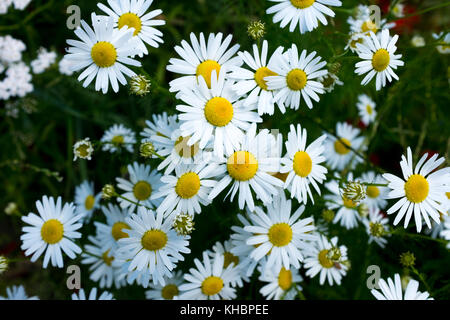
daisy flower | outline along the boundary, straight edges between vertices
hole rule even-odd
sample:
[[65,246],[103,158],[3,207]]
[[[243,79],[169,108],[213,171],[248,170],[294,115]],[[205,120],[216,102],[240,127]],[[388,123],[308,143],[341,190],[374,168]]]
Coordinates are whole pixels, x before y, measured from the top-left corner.
[[80,214],[84,217],[81,219],[87,222],[91,219],[93,213],[96,209],[100,207],[101,193],[95,194],[94,187],[94,182],[85,181],[75,188],[75,198],[76,214]]
[[152,198],[152,194],[162,186],[161,177],[163,176],[155,170],[151,171],[151,167],[147,165],[134,162],[133,164],[129,164],[127,167],[129,175],[129,181],[119,177],[116,178],[118,188],[126,192],[121,195],[121,196],[128,199],[118,198],[119,203],[122,208],[127,208],[132,212],[136,207],[136,205],[128,200],[132,201],[141,205],[151,208],[159,206],[160,201],[156,201]]
[[294,300],[297,294],[302,288],[299,284],[303,279],[299,273],[299,269],[293,269],[288,270],[283,267],[278,271],[273,268],[268,269],[265,273],[262,271],[266,268],[262,265],[258,268],[261,274],[257,280],[268,283],[263,286],[259,292],[268,300]]
[[372,32],[377,35],[379,31],[383,29],[390,29],[395,27],[395,23],[387,23],[387,19],[381,19],[377,24],[377,21],[374,21],[370,15],[370,9],[367,13],[363,14],[358,18],[349,17],[347,22],[350,26],[350,30],[352,34],[357,35],[361,35],[363,36],[368,35]]
[[122,124],[115,124],[106,130],[101,140],[103,144],[102,149],[104,151],[108,151],[112,153],[121,150],[122,147],[129,152],[133,154],[133,145],[136,143],[135,134],[131,129],[127,128]]
[[184,275],[184,278],[187,283],[183,284],[179,287],[180,291],[179,299],[184,300],[230,300],[236,298],[235,288],[230,285],[238,277],[237,270],[231,264],[226,268],[224,268],[224,255],[216,253],[211,262],[211,260],[207,252],[203,252],[203,262],[197,259],[194,260],[196,268],[191,268],[188,273]]
[[347,166],[351,170],[355,168],[355,165],[364,161],[352,151],[349,147],[359,151],[366,151],[367,146],[363,145],[364,137],[358,135],[360,134],[360,130],[344,122],[338,122],[336,125],[336,135],[338,139],[334,135],[327,134],[327,138],[325,142],[325,156],[327,165],[329,165],[332,170],[336,170],[343,171]]
[[209,141],[212,140],[215,154],[220,157],[225,153],[229,154],[236,150],[239,146],[239,142],[243,139],[245,131],[249,129],[252,123],[258,123],[263,121],[254,110],[256,105],[245,107],[242,100],[232,89],[233,82],[225,79],[225,71],[221,70],[217,79],[215,75],[216,71],[213,69],[210,89],[202,77],[199,78],[199,84],[195,86],[193,90],[184,90],[180,92],[179,98],[188,105],[177,105],[176,109],[182,113],[178,117],[181,123],[180,129],[183,137],[191,136],[186,145],[191,146],[199,142],[199,149],[204,149]]
[[397,55],[395,53],[397,49],[396,44],[399,35],[396,35],[391,38],[388,29],[383,29],[378,36],[371,32],[364,43],[356,43],[359,57],[364,60],[355,64],[355,72],[359,75],[367,74],[360,84],[364,85],[368,84],[375,75],[376,77],[376,89],[377,91],[386,86],[386,78],[390,83],[394,77],[394,79],[399,80],[398,76],[394,73],[393,69],[397,69],[398,66],[403,66],[404,62],[399,60],[402,56],[401,54]]
[[318,82],[322,83],[323,86],[325,91],[329,93],[333,91],[336,84],[342,86],[344,83],[341,81],[339,79],[337,75],[329,71],[327,71],[327,74],[318,78]]
[[326,160],[322,154],[325,150],[322,144],[326,138],[326,134],[319,137],[308,146],[306,146],[307,132],[305,128],[302,129],[299,123],[296,130],[295,126],[290,124],[290,131],[288,134],[288,139],[285,143],[287,151],[285,157],[281,158],[281,173],[289,173],[284,184],[284,188],[288,188],[291,194],[291,198],[296,197],[299,202],[307,204],[308,195],[314,204],[314,199],[312,195],[310,186],[311,184],[320,196],[321,192],[318,184],[322,184],[326,178],[325,174],[329,171],[320,164]]
[[18,286],[14,286],[8,287],[6,289],[6,297],[0,296],[0,300],[38,300],[40,299],[36,296],[30,297],[26,294],[25,289],[22,285]]
[[166,21],[162,20],[154,20],[153,18],[161,14],[162,10],[159,9],[148,12],[147,11],[154,0],[107,0],[110,8],[101,3],[96,5],[110,17],[114,18],[114,26],[121,30],[124,27],[134,29],[132,41],[136,48],[140,52],[139,56],[147,55],[148,51],[145,44],[158,48],[160,43],[163,43],[162,36],[162,32],[153,27],[157,26],[164,25]]
[[368,126],[369,124],[374,122],[377,114],[376,109],[375,111],[376,106],[375,102],[368,96],[366,94],[362,94],[358,96],[357,109],[358,107],[359,114],[361,121],[365,124],[363,125]]
[[130,77],[136,74],[125,65],[140,67],[141,63],[129,57],[136,55],[136,50],[129,42],[133,36],[133,29],[123,28],[119,30],[114,28],[114,22],[112,18],[107,19],[101,18],[92,13],[91,17],[93,26],[93,30],[83,19],[81,22],[81,27],[77,27],[74,32],[80,40],[66,40],[70,46],[65,57],[72,65],[71,69],[74,71],[84,70],[78,78],[78,81],[83,81],[83,87],[87,87],[96,77],[95,88],[96,91],[101,91],[106,94],[110,83],[114,92],[118,92],[119,88],[118,82],[125,86],[127,82],[123,74]]
[[328,24],[326,16],[334,17],[335,13],[327,6],[342,6],[342,2],[338,0],[268,0],[273,2],[277,2],[277,4],[267,9],[266,14],[275,14],[272,22],[277,23],[281,21],[280,26],[282,29],[289,23],[289,31],[293,33],[298,23],[299,29],[301,34],[311,31],[319,26],[319,21],[324,25]]
[[426,44],[425,40],[422,36],[418,35],[414,35],[411,39],[410,43],[415,47],[424,47]]
[[389,220],[381,214],[379,209],[375,207],[369,210],[369,216],[363,219],[362,221],[366,228],[366,231],[369,236],[369,243],[376,242],[383,249],[388,241],[384,238],[390,234],[388,234],[389,230],[388,222]]
[[[385,209],[387,202],[387,197],[389,190],[387,187],[370,185],[366,189],[366,197],[361,201],[364,203],[370,208],[374,208]],[[376,174],[372,171],[368,171],[370,172],[363,173],[359,179],[361,182],[375,184],[387,184],[387,181],[380,175]]]
[[446,192],[450,192],[450,185],[446,185],[450,178],[450,169],[447,167],[434,171],[446,161],[443,157],[438,159],[438,154],[434,154],[431,158],[427,160],[429,154],[425,152],[413,170],[412,152],[409,146],[407,152],[407,158],[403,154],[400,164],[404,180],[388,173],[382,175],[389,183],[388,188],[391,189],[388,195],[389,199],[401,198],[393,206],[388,209],[387,214],[392,214],[398,211],[397,215],[394,221],[394,226],[398,224],[403,217],[404,219],[404,228],[407,228],[408,224],[413,213],[415,219],[416,229],[419,234],[422,228],[422,216],[426,224],[431,229],[429,215],[436,223],[440,224],[440,219],[439,212],[446,212],[446,208],[441,205],[446,202]]
[[151,200],[156,199],[165,198],[157,208],[156,211],[166,216],[171,215],[175,216],[180,213],[186,213],[192,215],[201,212],[200,204],[205,206],[210,204],[211,200],[207,198],[211,188],[215,186],[216,181],[212,178],[216,176],[216,171],[214,166],[210,166],[207,162],[203,162],[197,165],[180,165],[175,168],[175,175],[166,175],[161,178],[162,185],[155,194],[152,195]]
[[[326,189],[332,193],[324,196],[326,203],[327,208],[331,210],[338,210],[333,220],[333,223],[341,222],[339,224],[347,229],[351,229],[357,227],[359,218],[358,203],[352,200],[345,197],[342,193],[338,181],[333,180],[325,184]],[[347,177],[347,181],[353,181],[353,173],[349,172]]]
[[418,281],[411,279],[408,283],[406,288],[403,293],[401,279],[398,273],[394,275],[394,281],[389,277],[386,282],[384,279],[380,279],[378,282],[381,292],[375,289],[371,290],[372,295],[378,300],[435,300],[430,297],[428,292],[422,292],[418,291],[419,283]]
[[237,270],[238,276],[230,282],[233,287],[235,286],[242,287],[243,285],[243,280],[249,282],[250,279],[243,274],[247,271],[242,269],[242,265],[240,263],[240,258],[232,253],[233,245],[231,240],[227,240],[222,243],[217,241],[213,246],[211,251],[207,251],[212,260],[217,252],[218,253],[224,256],[224,266],[225,270],[231,263]]
[[[281,46],[277,48],[268,61],[267,62],[268,48],[268,44],[267,40],[263,40],[262,49],[260,54],[257,44],[253,44],[253,56],[247,51],[241,52],[237,52],[244,62],[252,71],[239,67],[231,67],[232,72],[230,73],[229,77],[236,80],[236,82],[233,86],[233,88],[239,96],[244,96],[248,94],[244,101],[244,106],[248,106],[256,103],[258,107],[258,114],[262,115],[266,113],[270,115],[274,115],[274,92],[268,89],[267,82],[263,79],[267,76],[273,76],[278,75],[272,70],[276,56],[282,53],[283,49]],[[285,108],[280,107],[280,112],[285,113]]]
[[190,236],[179,236],[172,228],[172,219],[164,219],[162,213],[156,213],[140,206],[136,214],[132,214],[124,220],[132,228],[122,230],[127,233],[130,237],[122,238],[118,241],[119,246],[117,254],[121,261],[129,261],[128,271],[148,271],[153,279],[153,283],[165,285],[165,281],[164,277],[172,277],[171,271],[175,268],[178,261],[183,261],[184,258],[181,253],[187,254],[191,252],[188,247]]
[[121,266],[117,262],[112,254],[110,249],[105,250],[103,246],[102,240],[96,238],[92,236],[87,236],[91,244],[85,245],[81,263],[91,265],[89,268],[90,274],[89,278],[93,281],[98,282],[101,289],[105,287],[110,288],[114,282],[116,288],[119,288],[125,285],[125,281],[119,281],[118,278]]
[[94,149],[89,137],[86,138],[78,141],[74,144],[73,149],[74,157],[73,161],[76,161],[78,157],[79,158],[84,159],[91,160]]
[[30,225],[22,228],[22,233],[21,238],[22,242],[21,249],[25,251],[26,256],[32,255],[31,262],[35,261],[45,252],[43,266],[46,269],[50,260],[52,266],[62,268],[63,262],[62,251],[73,260],[77,254],[81,253],[81,248],[74,243],[73,239],[81,238],[81,233],[75,231],[82,227],[83,225],[79,222],[83,215],[74,215],[75,208],[73,203],[67,203],[62,206],[62,198],[58,197],[55,204],[55,199],[52,197],[43,196],[42,201],[36,201],[36,205],[39,215],[32,213],[22,217],[22,221]]
[[319,279],[320,285],[323,285],[326,279],[331,287],[334,283],[340,286],[342,277],[347,274],[347,265],[343,262],[347,261],[347,249],[345,245],[338,246],[338,238],[334,237],[329,241],[325,236],[321,235],[320,239],[307,248],[305,252],[305,256],[304,266],[307,270],[306,275],[313,278],[320,273]]
[[232,226],[231,228],[233,232],[230,237],[232,245],[232,247],[229,252],[239,259],[239,263],[241,267],[241,276],[246,277],[251,277],[255,269],[259,262],[263,261],[266,258],[262,258],[261,260],[257,261],[250,257],[251,252],[255,249],[255,246],[246,244],[248,239],[253,236],[253,233],[245,230],[245,227],[252,225],[243,215],[239,214],[238,213],[237,217],[243,226]]
[[267,129],[261,130],[256,136],[256,124],[253,124],[244,138],[238,151],[227,153],[226,158],[221,158],[217,160],[218,167],[216,172],[217,176],[223,176],[217,184],[216,184],[208,196],[211,201],[229,185],[232,185],[227,195],[231,194],[230,198],[231,202],[239,191],[238,200],[240,209],[243,209],[246,203],[250,210],[254,210],[253,190],[256,195],[263,203],[268,204],[272,202],[272,197],[280,192],[277,187],[282,187],[283,182],[277,178],[269,174],[269,172],[279,172],[280,159],[278,155],[279,144],[281,144],[281,133],[276,139],[271,135]]
[[150,290],[145,291],[146,299],[155,300],[172,300],[179,295],[180,291],[179,290],[180,285],[184,283],[183,273],[181,271],[177,271],[172,278],[166,280],[165,285],[158,284],[154,286],[150,284]]
[[95,220],[94,224],[96,228],[96,236],[102,243],[101,247],[106,251],[104,252],[109,251],[109,256],[114,255],[118,245],[117,242],[119,239],[128,237],[128,234],[123,231],[126,229],[130,229],[130,226],[125,222],[125,218],[129,216],[129,211],[125,209],[121,209],[119,206],[109,203],[107,207],[102,205],[101,209],[105,216],[106,220],[106,224],[96,221]]
[[71,297],[73,301],[74,300],[115,300],[112,293],[105,291],[99,296],[97,298],[97,288],[92,288],[88,296],[86,296],[86,294],[83,288],[78,291],[78,295],[77,293],[73,293]]
[[318,94],[323,94],[325,91],[322,83],[314,80],[329,73],[326,69],[321,69],[326,65],[326,61],[321,61],[321,56],[316,56],[316,52],[314,51],[307,55],[307,51],[303,50],[299,56],[297,46],[293,43],[292,46],[285,54],[278,54],[272,68],[277,75],[269,75],[264,78],[267,83],[268,89],[276,91],[274,98],[281,110],[287,106],[296,110],[300,107],[301,96],[310,110],[313,106],[311,99],[317,102],[320,100]]
[[305,209],[304,205],[300,206],[291,216],[291,208],[292,204],[291,200],[287,200],[283,192],[279,196],[274,199],[273,203],[267,206],[267,213],[257,206],[254,212],[249,215],[251,225],[244,227],[244,230],[254,234],[247,240],[247,244],[255,246],[249,256],[257,261],[267,255],[267,263],[265,266],[265,270],[272,268],[280,270],[282,266],[289,271],[291,265],[295,268],[300,268],[300,262],[304,260],[301,250],[308,246],[305,240],[315,240],[316,236],[311,233],[315,230],[314,221],[312,217],[301,219],[300,218]]
[[358,48],[356,46],[357,43],[364,43],[366,37],[364,33],[350,33],[349,36],[347,43],[347,44],[344,49],[345,50],[349,50],[354,53],[356,53],[358,52]]
[[[190,33],[191,46],[187,41],[183,40],[180,46],[175,46],[175,50],[182,59],[175,58],[171,58],[166,69],[169,71],[184,75],[179,78],[174,80],[169,83],[171,92],[177,92],[185,88],[193,88],[201,76],[204,80],[208,88],[211,88],[212,80],[218,77],[222,69],[228,70],[233,66],[242,66],[242,61],[240,57],[234,57],[240,46],[237,44],[228,49],[232,39],[232,35],[228,35],[223,41],[223,33],[214,34],[210,33],[206,42],[202,32],[198,40],[194,33]],[[217,72],[213,77],[212,73],[213,71]]]

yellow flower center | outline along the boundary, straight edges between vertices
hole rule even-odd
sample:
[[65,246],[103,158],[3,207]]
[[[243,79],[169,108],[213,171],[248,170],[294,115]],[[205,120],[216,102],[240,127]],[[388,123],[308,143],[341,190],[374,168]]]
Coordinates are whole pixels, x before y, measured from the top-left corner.
[[409,201],[415,203],[419,203],[423,201],[427,198],[429,191],[429,185],[427,180],[423,176],[418,174],[415,174],[410,176],[408,180],[404,186],[406,196]]
[[310,156],[306,152],[302,151],[297,151],[294,157],[293,164],[293,168],[295,172],[298,176],[305,177],[307,177],[310,173],[312,169],[312,161]]
[[128,26],[129,28],[133,28],[135,29],[134,34],[135,37],[141,30],[142,26],[142,22],[140,18],[134,13],[129,12],[121,15],[118,21],[118,28],[120,29],[124,26]]
[[191,158],[195,156],[199,150],[199,144],[198,142],[192,145],[193,146],[188,146],[187,143],[190,138],[190,136],[184,137],[180,136],[175,143],[174,147],[176,152],[178,152],[179,156],[185,158]]
[[358,38],[358,39],[353,40],[350,42],[350,46],[353,48],[356,48],[356,44],[358,43],[362,44],[363,43],[363,39],[362,38]]
[[370,115],[373,113],[373,108],[369,105],[367,105],[366,108],[367,113]]
[[63,238],[64,228],[62,223],[58,220],[54,219],[50,219],[45,222],[42,226],[41,231],[41,236],[43,241],[49,244],[54,244],[59,242]]
[[325,268],[332,268],[334,264],[332,260],[328,258],[328,254],[329,250],[325,249],[324,249],[319,252],[318,260],[319,258],[319,263]]
[[102,258],[105,264],[109,266],[111,266],[112,262],[114,259],[114,258],[112,255],[110,258],[109,254],[109,250],[105,251],[102,255]]
[[258,162],[256,158],[250,152],[244,151],[237,151],[227,159],[227,169],[230,176],[236,180],[241,181],[246,181],[252,179],[255,175],[258,169]]
[[196,71],[196,76],[198,77],[201,75],[204,79],[209,89],[210,87],[211,89],[211,74],[213,70],[216,70],[216,74],[218,78],[221,67],[219,63],[215,61],[211,60],[206,60],[198,65]]
[[367,196],[371,198],[377,198],[379,196],[380,192],[379,188],[375,186],[368,186],[366,192]]
[[191,198],[197,194],[200,188],[200,179],[198,175],[193,172],[189,172],[184,174],[178,179],[175,189],[176,193],[183,199],[187,199]]
[[156,251],[161,249],[165,247],[167,243],[168,239],[166,233],[160,230],[149,230],[144,233],[144,234],[141,239],[141,243],[143,248],[150,251]]
[[270,76],[275,76],[278,74],[266,67],[262,67],[258,69],[257,69],[254,75],[254,78],[259,87],[265,90],[268,90],[268,87],[266,82],[264,79],[265,77]]
[[314,4],[315,0],[290,0],[292,5],[297,8],[302,9],[308,8]]
[[371,31],[375,33],[376,34],[378,29],[377,28],[376,24],[371,21],[372,20],[367,20],[361,25],[361,29],[363,33],[365,33]]
[[85,203],[84,203],[86,210],[90,210],[94,207],[95,201],[95,200],[94,196],[90,195],[88,195],[85,200]]
[[449,200],[450,198],[450,192],[446,192],[446,195]]
[[218,293],[222,290],[223,286],[223,281],[220,277],[212,276],[208,276],[202,283],[201,287],[202,293],[208,296],[210,296],[214,295]]
[[299,69],[293,69],[287,74],[287,78],[286,79],[287,85],[291,90],[296,91],[302,90],[306,85],[307,81],[307,76],[305,72],[303,70]]
[[204,113],[207,121],[214,126],[221,127],[225,126],[232,120],[234,112],[232,104],[226,99],[222,97],[214,97],[207,102],[205,106]]
[[232,263],[234,263],[235,268],[238,265],[239,261],[239,257],[236,256],[229,252],[225,252],[224,255],[224,266],[222,267],[226,268]]
[[76,150],[76,151],[81,157],[86,158],[89,154],[88,150],[89,146],[90,145],[85,144],[81,144],[83,145],[78,146]]
[[372,58],[372,65],[375,70],[379,72],[383,71],[384,70],[388,67],[390,60],[390,56],[388,51],[384,49],[378,49],[374,54]]
[[133,189],[133,193],[137,200],[142,201],[146,200],[147,199],[151,196],[152,190],[152,188],[150,184],[146,181],[139,181],[134,185]]
[[118,136],[114,136],[111,140],[112,144],[113,144],[117,146],[122,145],[124,142],[124,137],[121,135],[116,135]]
[[94,62],[97,66],[102,68],[106,68],[110,67],[115,64],[117,57],[117,51],[111,43],[102,41],[96,43],[91,50],[91,56]]
[[285,291],[291,288],[292,284],[292,272],[289,270],[287,270],[283,267],[282,267],[279,274],[278,279],[278,283],[280,288]]
[[356,207],[357,206],[357,202],[356,204],[353,200],[349,199],[345,198],[347,197],[342,197],[343,203],[343,205],[347,208],[352,209]]
[[274,246],[281,247],[288,245],[292,239],[293,232],[291,227],[286,223],[278,223],[273,225],[272,225],[268,233],[269,240]]
[[116,241],[122,238],[128,238],[129,236],[128,234],[122,231],[122,229],[131,229],[128,224],[127,224],[124,222],[117,222],[112,226],[111,233],[113,237]]
[[178,288],[176,285],[172,284],[169,284],[162,288],[161,293],[162,298],[166,300],[173,300],[174,295],[175,296],[178,296],[179,292]]
[[337,139],[334,144],[335,151],[339,154],[344,155],[346,154],[351,150],[347,147],[352,145],[351,144],[350,141],[344,138],[339,138],[341,139]]
[[272,174],[272,175],[277,178],[284,182],[285,182],[289,174],[289,172],[284,173],[278,172],[274,174]]

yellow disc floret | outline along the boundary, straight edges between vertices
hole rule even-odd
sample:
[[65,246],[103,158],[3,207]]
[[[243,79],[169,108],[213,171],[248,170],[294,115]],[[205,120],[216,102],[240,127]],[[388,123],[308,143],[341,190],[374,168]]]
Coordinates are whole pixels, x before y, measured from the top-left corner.
[[296,91],[302,90],[306,85],[307,81],[307,76],[305,72],[303,70],[299,69],[292,69],[287,75],[286,79],[287,85],[291,90]]
[[302,9],[308,8],[314,4],[315,0],[290,0],[292,5],[297,8]]
[[191,198],[197,194],[200,188],[200,179],[198,175],[193,172],[189,172],[184,174],[179,178],[175,187],[175,192],[176,190],[177,195],[184,199],[188,199]]
[[278,74],[266,67],[262,67],[258,69],[257,69],[254,75],[254,78],[259,87],[265,90],[268,90],[268,87],[266,82],[264,79],[265,77],[270,76],[275,76]]
[[167,243],[168,239],[166,233],[160,230],[149,230],[145,232],[141,239],[141,243],[143,248],[150,251],[156,251],[161,249],[165,247]]
[[278,223],[273,225],[272,225],[268,233],[269,240],[274,246],[281,247],[288,245],[291,242],[293,233],[292,228],[286,223]]
[[142,201],[146,200],[151,196],[152,192],[152,186],[146,181],[139,181],[134,185],[133,189],[133,193],[137,200]]
[[325,249],[324,249],[319,252],[318,260],[319,258],[319,263],[325,268],[332,268],[334,264],[332,260],[328,258],[328,254],[329,250]]
[[166,300],[173,300],[173,298],[179,294],[179,290],[177,286],[174,284],[169,284],[162,288],[161,293],[162,298]]
[[141,30],[142,26],[142,22],[140,18],[134,13],[128,12],[130,13],[125,13],[121,15],[118,21],[118,28],[120,29],[124,26],[128,26],[129,28],[133,28],[135,29],[134,34],[135,37]]
[[230,176],[236,180],[241,181],[246,181],[252,179],[255,175],[258,169],[258,162],[252,153],[245,151],[237,151],[227,159],[227,169]]
[[197,66],[196,73],[196,77],[202,76],[207,84],[208,88],[211,88],[211,74],[214,69],[216,72],[217,77],[218,77],[221,67],[219,63],[215,61],[211,60],[205,60]]
[[379,196],[380,192],[379,188],[375,186],[368,186],[366,192],[367,196],[371,198],[377,198]]
[[105,251],[102,255],[102,258],[103,260],[106,265],[111,266],[112,262],[113,262],[114,258],[113,256],[109,256],[109,250]]
[[113,223],[115,224],[112,226],[111,233],[113,237],[116,241],[122,238],[126,238],[130,236],[126,233],[121,230],[126,229],[131,229],[127,223],[118,221],[120,222]]
[[187,142],[188,142],[191,137],[190,136],[184,137],[180,136],[176,141],[174,147],[175,151],[179,154],[180,157],[187,158],[191,158],[195,156],[199,150],[199,144],[198,142],[193,144],[192,146],[188,146]]
[[384,49],[378,49],[374,54],[372,58],[372,65],[375,70],[379,72],[383,71],[384,70],[388,67],[390,60],[390,55],[388,51]]
[[426,199],[428,195],[429,191],[429,184],[427,180],[421,175],[417,174],[412,174],[409,178],[407,182],[405,183],[404,188],[407,199],[411,202],[416,203],[420,203]]
[[343,203],[343,204],[346,208],[351,209],[356,208],[357,204],[357,203],[352,200],[345,197],[342,197]]
[[280,288],[285,291],[291,288],[292,284],[292,272],[289,270],[287,270],[283,267],[282,267],[279,273],[278,279],[278,283]]
[[305,177],[307,177],[310,173],[312,169],[312,161],[310,156],[306,152],[302,151],[298,151],[294,156],[293,163],[293,168],[295,172],[298,176]]
[[230,252],[224,252],[224,268],[226,268],[232,263],[234,263],[235,268],[238,265],[239,261],[239,257],[238,257],[234,255]]
[[91,50],[91,56],[94,62],[97,66],[102,68],[106,68],[110,67],[115,64],[117,57],[117,52],[114,46],[108,42],[102,41],[96,43]]
[[335,150],[338,154],[343,155],[347,154],[350,150],[349,146],[351,146],[351,145],[350,141],[344,138],[340,138],[335,141],[334,146]]
[[90,210],[94,207],[95,201],[95,199],[93,195],[88,195],[85,200],[85,203],[84,203],[86,210]]
[[370,20],[366,20],[361,26],[361,31],[364,33],[366,33],[371,31],[375,33],[376,34],[378,30],[378,29],[375,23],[374,23]]
[[223,286],[223,281],[220,277],[212,276],[208,276],[202,283],[201,287],[202,293],[208,296],[210,296],[214,295],[218,293],[222,290]]
[[56,219],[50,219],[45,222],[42,226],[41,231],[41,236],[43,241],[49,244],[54,244],[59,242],[63,238],[64,230],[63,224],[58,220]]
[[214,97],[207,102],[204,109],[204,114],[207,121],[214,126],[221,127],[225,126],[232,120],[234,112],[232,104],[226,99],[222,97]]

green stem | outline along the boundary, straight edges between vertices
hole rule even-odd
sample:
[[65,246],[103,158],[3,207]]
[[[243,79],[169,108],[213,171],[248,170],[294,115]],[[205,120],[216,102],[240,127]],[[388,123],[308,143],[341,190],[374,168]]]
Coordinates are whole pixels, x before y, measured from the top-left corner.
[[388,233],[390,234],[402,236],[406,236],[412,238],[424,240],[432,241],[440,243],[446,245],[447,243],[447,241],[443,239],[440,239],[434,238],[420,234],[414,234],[403,231],[402,231],[399,229],[395,229],[392,231]]
[[422,274],[413,266],[410,267],[413,272],[425,286],[428,292],[432,297],[432,293],[431,288],[426,281]]

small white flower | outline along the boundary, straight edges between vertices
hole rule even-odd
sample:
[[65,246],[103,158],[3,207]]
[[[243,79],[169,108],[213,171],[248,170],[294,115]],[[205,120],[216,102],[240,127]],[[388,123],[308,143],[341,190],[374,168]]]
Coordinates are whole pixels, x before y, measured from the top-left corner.
[[300,274],[299,275],[299,270],[292,268],[288,270],[283,267],[279,270],[275,268],[266,269],[263,263],[259,268],[261,274],[258,280],[268,283],[263,286],[260,290],[260,292],[266,299],[271,300],[293,300],[297,294],[302,288],[298,283],[304,280]]
[[115,300],[112,293],[105,291],[99,296],[97,298],[97,288],[92,288],[88,296],[86,298],[86,294],[83,288],[79,290],[78,295],[77,293],[73,293],[71,297],[73,301],[74,300]]
[[362,94],[358,96],[357,108],[358,108],[360,118],[366,127],[367,126],[375,121],[377,114],[376,109],[375,111],[376,106],[375,102],[367,95],[366,94]]
[[160,284],[156,285],[150,284],[150,290],[145,291],[146,298],[152,300],[172,300],[178,297],[180,293],[179,286],[184,283],[183,273],[181,271],[177,271],[174,276],[166,280],[165,285]]
[[53,267],[63,268],[63,263],[62,250],[69,258],[74,259],[77,254],[81,253],[81,248],[73,242],[73,239],[81,238],[81,233],[75,231],[83,226],[79,221],[83,215],[75,215],[75,206],[71,203],[67,203],[62,206],[62,200],[60,196],[56,200],[52,197],[43,196],[42,201],[37,200],[36,205],[39,215],[32,213],[22,217],[22,221],[30,225],[22,228],[23,233],[21,237],[22,243],[21,249],[25,251],[26,256],[32,255],[31,261],[34,262],[45,252],[43,263],[45,269],[50,261]]
[[100,207],[100,201],[102,194],[100,193],[95,194],[94,189],[94,182],[85,181],[75,188],[75,200],[74,200],[76,207],[76,213],[83,216],[82,220],[89,222],[91,218],[93,213],[96,209]]
[[22,285],[18,286],[6,287],[6,292],[7,296],[6,297],[0,296],[0,300],[39,300],[39,298],[35,296],[29,298],[27,294],[26,295],[25,288]]
[[136,142],[135,133],[131,129],[127,128],[122,124],[115,124],[106,130],[101,140],[103,144],[102,149],[104,151],[108,151],[113,153],[122,149],[123,148],[132,154],[133,150],[133,146]]
[[74,157],[73,161],[76,161],[78,157],[79,158],[84,159],[91,160],[92,155],[94,151],[94,149],[89,137],[86,138],[78,141],[74,144],[73,149]]

